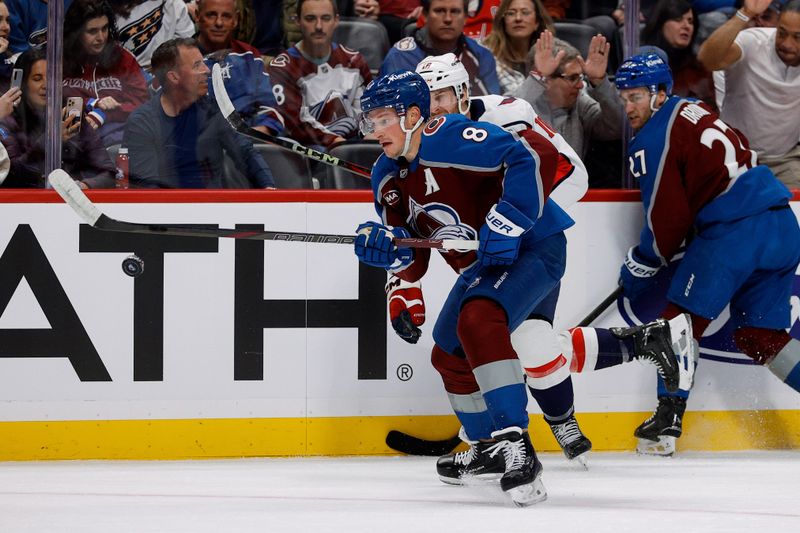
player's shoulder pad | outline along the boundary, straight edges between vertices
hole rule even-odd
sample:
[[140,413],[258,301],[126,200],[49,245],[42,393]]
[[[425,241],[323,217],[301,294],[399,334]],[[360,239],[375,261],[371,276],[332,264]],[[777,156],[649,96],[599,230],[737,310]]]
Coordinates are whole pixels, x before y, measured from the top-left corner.
[[423,141],[420,152],[420,158],[426,161],[449,162],[455,164],[470,163],[476,161],[484,162],[474,166],[486,167],[487,161],[496,155],[504,152],[506,148],[517,140],[509,132],[489,122],[474,121],[460,114],[450,114],[434,118],[428,122],[423,130]]
[[401,51],[408,51],[413,50],[417,48],[417,44],[413,36],[409,36],[402,39],[396,43],[393,47]]
[[696,125],[701,122],[706,122],[709,118],[716,121],[717,115],[706,103],[699,100],[691,98],[686,98],[679,104],[678,114],[676,118],[676,122],[681,122]]
[[474,119],[492,123],[506,129],[512,129],[516,131],[525,127],[532,128],[538,116],[531,105],[526,100],[511,96],[489,95],[471,97],[472,104],[479,102],[483,110],[480,116],[473,115]]

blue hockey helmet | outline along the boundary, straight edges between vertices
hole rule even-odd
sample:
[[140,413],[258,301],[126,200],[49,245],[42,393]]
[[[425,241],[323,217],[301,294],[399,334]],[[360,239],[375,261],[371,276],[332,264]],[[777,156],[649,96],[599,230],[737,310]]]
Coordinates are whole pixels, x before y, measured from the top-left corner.
[[365,115],[375,109],[392,107],[398,115],[404,115],[413,104],[420,109],[424,121],[430,117],[430,92],[427,84],[423,78],[415,72],[407,70],[401,70],[381,77],[371,82],[364,91],[361,97],[361,110]]
[[672,93],[673,81],[671,70],[667,63],[658,55],[654,53],[647,53],[633,56],[624,61],[617,71],[615,77],[615,84],[618,90],[631,89],[645,86],[652,93],[656,93],[660,85],[664,85],[668,96]]

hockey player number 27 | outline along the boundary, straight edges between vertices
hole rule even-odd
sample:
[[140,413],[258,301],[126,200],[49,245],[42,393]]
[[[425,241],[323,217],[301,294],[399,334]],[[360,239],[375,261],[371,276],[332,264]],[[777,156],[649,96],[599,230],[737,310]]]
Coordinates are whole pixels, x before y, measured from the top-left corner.
[[[751,150],[747,150],[734,130],[730,129],[725,123],[718,119],[714,121],[715,128],[707,128],[703,132],[699,141],[710,150],[715,142],[721,142],[724,149],[724,164],[728,171],[730,179],[734,179],[756,164],[756,154]],[[730,137],[735,138],[741,150],[750,152],[751,160],[749,164],[740,166],[737,159],[737,151]]]
[[[634,153],[633,157],[629,157],[629,166],[631,174],[636,178],[639,178],[647,172],[646,169],[645,152],[644,148]],[[638,160],[641,171],[637,171],[636,166],[636,162]]]

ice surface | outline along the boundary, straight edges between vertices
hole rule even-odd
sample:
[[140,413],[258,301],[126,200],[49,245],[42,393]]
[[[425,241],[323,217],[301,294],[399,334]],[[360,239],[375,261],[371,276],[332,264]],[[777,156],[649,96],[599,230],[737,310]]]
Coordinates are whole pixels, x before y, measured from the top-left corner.
[[629,453],[597,453],[589,455],[589,471],[568,463],[560,454],[543,454],[544,482],[550,496],[547,501],[525,509],[514,508],[496,485],[446,486],[436,478],[433,458],[399,457],[304,458],[145,462],[131,461],[97,461],[0,463],[0,533],[129,532],[144,533],[355,532],[422,533],[513,532],[667,532],[800,532],[800,507],[797,502],[800,476],[800,451],[768,452],[684,453],[673,458],[642,457]]

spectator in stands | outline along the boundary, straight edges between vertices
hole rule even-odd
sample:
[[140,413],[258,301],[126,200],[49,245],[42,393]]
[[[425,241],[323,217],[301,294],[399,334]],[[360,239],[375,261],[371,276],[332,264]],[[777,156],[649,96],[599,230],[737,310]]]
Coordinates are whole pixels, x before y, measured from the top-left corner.
[[641,44],[655,46],[666,52],[674,80],[673,95],[697,98],[716,108],[712,75],[697,59],[694,50],[697,17],[691,3],[686,0],[659,0],[652,12],[641,34]]
[[10,88],[10,84],[12,73],[14,66],[14,58],[9,52],[8,47],[9,43],[8,39],[10,31],[9,16],[9,11],[3,0],[0,0],[0,90],[3,94],[0,97],[0,119],[7,117],[13,112],[14,106],[18,104],[20,100],[22,92],[20,88]]
[[351,138],[357,138],[357,118],[360,111],[360,99],[364,88],[372,79],[369,67],[360,53],[333,42],[333,34],[339,19],[337,4],[332,0],[298,0],[297,13],[303,37],[301,41],[273,59],[269,67],[275,99],[286,122],[286,134],[301,143],[325,149]]
[[[47,39],[47,0],[5,0],[9,11],[11,29],[9,36],[9,48],[14,53],[23,52],[32,46],[43,45]],[[69,6],[72,0],[63,0],[65,11]]]
[[[288,48],[300,41],[303,37],[300,28],[298,12],[298,0],[282,0],[283,12],[282,24],[286,42]],[[336,5],[336,13],[345,16],[352,15],[352,0],[332,0]]]
[[118,38],[122,45],[136,57],[138,62],[146,71],[150,71],[151,56],[156,48],[162,43],[177,37],[192,37],[195,32],[195,26],[189,15],[185,2],[181,0],[112,0],[112,6],[116,15],[116,26],[118,30]]
[[9,11],[7,6],[3,0],[0,0],[0,91],[6,91],[10,85],[10,81],[14,64],[14,56],[10,53],[9,46],[10,23],[9,22]]
[[720,115],[724,122],[742,131],[759,157],[760,163],[768,165],[773,172],[788,188],[800,188],[800,90],[800,0],[790,0],[783,5],[776,28],[746,28],[753,18],[763,13],[770,5],[770,0],[744,0],[744,6],[731,19],[713,33],[701,46],[698,57],[708,70],[724,70],[725,92]]
[[234,32],[237,28],[239,15],[236,6],[236,0],[197,0],[197,26],[198,30],[197,43],[201,52],[204,56],[221,50],[229,50],[234,53],[252,52],[255,56],[260,56],[259,50],[253,46],[240,40],[234,39]]
[[[463,31],[464,35],[480,42],[492,31],[494,15],[501,1],[502,0],[468,0],[466,10],[466,19],[464,23]],[[422,13],[418,18],[416,24],[418,28],[425,26],[426,17]]]
[[590,43],[588,56],[585,61],[572,45],[554,37],[550,31],[545,30],[529,54],[529,62],[532,66],[530,75],[513,95],[527,100],[541,117],[558,131],[575,150],[581,158],[585,157],[591,139],[614,140],[621,138],[625,115],[614,85],[609,82],[606,72],[610,46],[602,35],[595,36]]
[[496,61],[496,69],[502,94],[510,93],[519,87],[524,81],[528,72],[526,65],[528,52],[545,29],[554,32],[552,19],[543,6],[541,0],[502,0],[495,14],[491,33],[486,37],[483,43],[492,53]]
[[427,56],[454,53],[462,63],[470,75],[471,83],[470,94],[474,96],[489,94],[500,94],[501,90],[496,71],[496,62],[490,51],[463,34],[467,8],[469,0],[423,0],[423,12],[426,21],[424,27],[416,29],[412,35],[401,40],[390,49],[380,69],[380,76],[400,70],[414,70],[419,62]]
[[391,44],[402,39],[405,26],[415,21],[422,12],[421,0],[353,0],[353,12],[357,17],[375,20],[381,23],[386,28]]
[[72,52],[63,55],[63,97],[82,97],[86,108],[86,124],[97,130],[105,147],[121,143],[125,122],[131,112],[148,99],[147,85],[141,69],[133,55],[119,45],[115,38],[114,16],[109,4],[101,0],[74,0],[64,18],[64,49]]
[[[278,111],[269,77],[266,71],[259,51],[248,44],[233,38],[233,32],[236,27],[237,14],[235,0],[199,0],[197,15],[199,31],[197,41],[201,52],[205,57],[205,62],[209,69],[215,64],[219,62],[227,93],[237,111],[245,120],[249,126],[271,135],[279,135],[283,130],[283,119]],[[209,87],[213,97],[213,87]]]
[[162,43],[152,54],[152,69],[162,88],[157,94],[133,113],[128,120],[123,143],[129,149],[130,180],[132,186],[155,188],[221,188],[225,186],[224,155],[228,155],[242,174],[257,188],[274,188],[274,181],[269,168],[247,139],[235,132],[226,121],[215,104],[207,96],[209,70],[194,40],[186,38],[177,38]]
[[[18,58],[16,66],[23,71],[22,86],[22,98],[11,114],[4,119],[0,128],[0,141],[5,147],[11,160],[11,169],[2,186],[13,188],[43,188],[45,184],[44,168],[45,164],[46,96],[46,51],[44,47],[31,47]],[[65,108],[62,112],[62,168],[77,180],[81,188],[115,187],[115,168],[94,129],[90,127],[76,115],[67,115]]]

